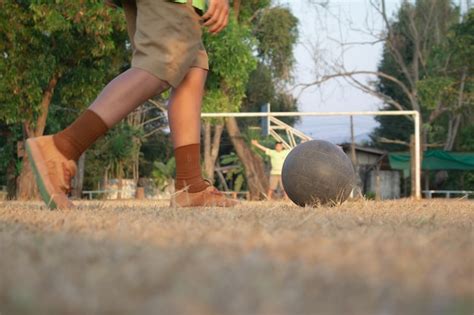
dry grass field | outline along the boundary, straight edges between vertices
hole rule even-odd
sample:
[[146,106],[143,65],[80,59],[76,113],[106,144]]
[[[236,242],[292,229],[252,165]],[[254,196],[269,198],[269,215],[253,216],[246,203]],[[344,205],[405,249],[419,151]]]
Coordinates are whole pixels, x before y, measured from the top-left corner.
[[0,202],[0,314],[316,314],[474,314],[474,202],[437,200],[417,202],[404,200],[384,202],[365,201],[349,202],[334,208],[300,208],[286,203],[247,203],[232,209],[173,209],[159,202],[80,202],[78,210],[68,212],[48,211],[40,203]]

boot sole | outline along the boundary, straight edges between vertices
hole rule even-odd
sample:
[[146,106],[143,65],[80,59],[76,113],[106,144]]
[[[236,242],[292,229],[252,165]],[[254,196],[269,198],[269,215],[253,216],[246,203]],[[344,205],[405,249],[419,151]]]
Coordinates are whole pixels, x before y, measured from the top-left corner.
[[33,140],[26,140],[26,151],[28,155],[29,161],[34,173],[37,185],[41,196],[47,207],[53,210],[58,208],[58,206],[54,199],[53,195],[49,191],[54,191],[53,186],[49,179],[42,176],[42,174],[47,174],[47,170],[44,163],[37,163],[38,159],[44,160],[43,156],[39,147]]

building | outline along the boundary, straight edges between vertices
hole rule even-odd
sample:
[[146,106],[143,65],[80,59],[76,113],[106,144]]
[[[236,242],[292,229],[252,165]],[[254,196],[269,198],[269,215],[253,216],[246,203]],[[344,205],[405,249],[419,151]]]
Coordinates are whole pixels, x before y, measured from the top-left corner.
[[[355,145],[355,160],[354,162],[356,170],[359,176],[358,183],[364,196],[371,197],[382,200],[389,199],[396,199],[401,197],[401,181],[402,179],[401,172],[397,170],[392,170],[389,163],[388,152],[377,149],[364,147]],[[346,154],[351,158],[351,144],[342,144],[341,146]]]

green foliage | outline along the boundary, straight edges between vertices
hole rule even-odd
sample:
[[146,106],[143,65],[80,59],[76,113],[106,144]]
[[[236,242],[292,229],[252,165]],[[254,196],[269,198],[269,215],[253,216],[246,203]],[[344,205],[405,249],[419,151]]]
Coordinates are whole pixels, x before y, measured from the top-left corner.
[[140,177],[153,177],[152,173],[154,168],[154,161],[166,161],[173,157],[173,149],[170,137],[170,134],[163,131],[158,131],[144,140],[140,151],[139,171]]
[[[127,65],[130,52],[126,48],[126,36],[123,12],[109,9],[104,6],[103,1],[95,0],[85,1],[63,0],[50,1],[40,0],[24,0],[20,1],[1,1],[0,24],[0,125],[13,134],[8,145],[2,148],[0,161],[16,159],[16,142],[24,137],[22,127],[36,128],[38,119],[41,114],[48,114],[45,133],[50,133],[58,131],[75,119],[80,111],[91,103],[106,83],[116,75]],[[85,179],[88,184],[94,187],[98,180],[97,176],[102,175],[105,166],[102,160],[94,160],[95,152],[91,152],[87,157],[86,173],[91,176]],[[48,86],[57,78],[56,85],[52,85],[52,99],[46,107],[41,106],[43,100],[47,100]]]
[[376,198],[376,193],[374,192],[367,192],[364,197],[368,200],[375,200]]
[[[450,175],[447,185],[447,188],[456,189],[470,190],[474,190],[474,171],[470,171],[468,172],[457,172]],[[462,130],[458,139],[458,147],[460,151],[469,152],[474,152],[474,123],[471,123]]]
[[[399,10],[391,23],[391,41],[385,43],[382,61],[379,66],[379,71],[392,75],[407,85],[409,85],[409,80],[403,72],[392,53],[390,49],[396,49],[402,59],[410,66],[413,62],[415,57],[420,57],[414,54],[415,44],[413,34],[414,28],[419,32],[426,30],[431,30],[427,32],[420,33],[419,43],[427,48],[423,52],[423,58],[427,60],[431,59],[435,54],[435,47],[445,41],[448,35],[450,28],[459,20],[459,13],[449,0],[442,0],[435,2],[428,0],[418,0],[413,3],[406,1],[403,2]],[[410,108],[407,98],[400,89],[400,87],[391,81],[384,78],[379,78],[378,89],[386,95],[391,97],[407,108]],[[421,67],[420,78],[426,77],[425,68]],[[431,14],[424,14],[427,12],[431,12]]]
[[[204,98],[203,107],[204,112],[240,111],[259,111],[261,105],[271,102],[274,110],[296,110],[296,100],[289,95],[281,91],[281,84],[291,79],[291,70],[294,64],[293,51],[298,35],[297,20],[288,8],[278,7],[271,7],[271,1],[263,1],[244,1],[241,5],[239,24],[235,19],[231,19],[226,29],[219,36],[204,35],[204,41],[209,55],[211,71],[207,83],[207,92]],[[290,123],[295,123],[293,118]]]
[[[449,174],[448,181],[443,188],[447,189],[458,190],[474,190],[474,171],[450,171]],[[464,152],[474,152],[474,123],[472,123],[462,129],[458,139],[458,150]]]
[[152,178],[154,179],[157,186],[161,191],[169,184],[170,180],[174,178],[176,170],[176,166],[175,157],[169,159],[166,163],[159,161],[155,161],[153,164]]
[[215,111],[238,111],[240,107],[241,101],[245,93],[245,88],[248,81],[250,72],[256,67],[256,60],[252,53],[252,49],[255,42],[250,29],[247,25],[238,23],[234,18],[230,18],[228,27],[216,37],[205,33],[204,40],[210,60],[210,66],[211,70],[207,82],[208,96],[204,99],[203,108],[204,112]]
[[[474,108],[474,80],[472,76],[474,69],[474,62],[472,57],[474,50],[474,9],[471,9],[464,18],[463,22],[454,24],[449,30],[444,41],[434,47],[432,55],[427,61],[427,72],[424,77],[418,83],[418,94],[424,109],[428,112],[441,108],[449,115],[463,113],[466,117]],[[462,88],[463,99],[460,104],[459,97]],[[446,125],[446,119],[437,123],[441,125]],[[442,135],[437,139],[443,140]]]
[[[257,67],[252,73],[246,91],[246,98],[243,103],[242,109],[245,111],[256,112],[260,111],[262,105],[267,104],[271,104],[271,110],[276,112],[281,111],[297,111],[297,103],[295,98],[285,90],[285,84],[292,80],[291,71],[294,64],[293,50],[298,37],[298,21],[288,8],[282,7],[267,7],[256,12],[252,23],[257,43],[256,49],[259,62]],[[259,119],[247,119],[239,122],[241,126],[255,125],[259,125]],[[292,126],[298,119],[294,117],[281,119]]]
[[474,8],[471,8],[464,18],[463,22],[454,26],[450,44],[453,45],[453,49],[456,55],[456,62],[457,66],[462,65],[467,67],[470,71],[474,70],[474,61],[472,57],[474,49]]
[[117,44],[125,47],[125,31],[122,13],[108,9],[99,1],[74,1],[70,0],[46,1],[11,1],[3,2],[0,12],[0,52],[2,56],[0,60],[0,102],[2,109],[0,113],[0,121],[10,124],[26,121],[35,121],[41,112],[40,105],[46,88],[53,77],[59,78],[55,91],[53,102],[61,106],[82,108],[90,103],[102,87],[123,65],[128,53]]
[[239,192],[241,191],[245,183],[245,174],[243,166],[238,157],[234,152],[230,153],[231,154],[221,156],[220,161],[221,166],[236,166],[228,171],[225,176],[226,180],[231,182],[230,188],[234,191]]
[[98,154],[99,158],[105,165],[105,169],[110,170],[110,175],[118,178],[129,175],[131,172],[130,165],[132,165],[132,161],[137,154],[140,148],[141,136],[142,138],[141,130],[134,128],[126,123],[121,123],[109,131],[105,138],[97,143],[96,148],[98,147]]
[[474,136],[473,138],[474,132],[474,124],[470,124],[462,130],[459,139],[459,148],[461,151],[468,152],[474,152]]
[[10,168],[14,167],[15,174],[8,174],[9,175],[18,175],[20,170],[19,165],[13,166],[16,164],[17,148],[17,141],[21,140],[22,131],[19,125],[14,128],[9,127],[0,124],[0,186],[9,184],[7,180],[7,173]]
[[[419,103],[424,124],[423,130],[429,143],[446,143],[449,128],[454,116],[459,114],[464,117],[461,129],[466,127],[469,123],[469,117],[473,107],[473,93],[474,89],[472,75],[473,71],[474,39],[473,32],[474,9],[470,10],[460,23],[458,9],[448,0],[434,2],[427,0],[418,0],[414,3],[407,1],[403,3],[391,24],[392,30],[392,40],[385,44],[383,57],[378,70],[396,78],[415,91],[414,95]],[[375,119],[381,124],[370,136],[379,147],[390,150],[407,150],[404,146],[377,143],[378,138],[382,137],[409,142],[409,138],[413,131],[412,122],[405,118],[401,119],[395,119],[391,117],[380,116]],[[384,78],[379,78],[377,86],[378,91],[396,101],[405,108],[412,109],[411,104],[407,96],[398,85]],[[389,47],[397,50],[408,67],[409,78],[397,62]],[[421,55],[415,54],[416,45],[422,46]],[[415,42],[413,35],[415,29],[419,35],[419,41]],[[419,58],[418,68],[414,66],[414,57]],[[461,88],[464,96],[460,104],[459,97]],[[386,105],[384,109],[390,110],[395,108],[391,105]],[[461,79],[467,74],[465,80]]]
[[435,77],[429,77],[425,79],[421,80],[417,82],[417,87],[419,98],[421,102],[426,110],[435,110],[441,102],[449,104],[455,102],[458,91],[456,87],[456,83],[453,78],[440,76]]
[[272,5],[272,0],[246,0],[244,1],[240,0],[241,3],[239,19],[240,21],[245,22],[253,20],[258,13],[268,8]]
[[291,76],[291,70],[294,64],[293,49],[298,37],[298,21],[288,8],[280,7],[273,7],[263,11],[257,16],[254,28],[254,34],[258,41],[257,51],[261,61],[268,66],[274,78],[285,80],[289,80]]
[[[211,89],[204,94],[203,101],[203,112],[222,112],[231,111],[233,112],[238,110],[236,103],[232,104],[229,96],[224,93],[221,89]],[[213,124],[217,124],[219,123],[223,124],[223,118],[205,118],[206,121],[210,121],[212,125]]]
[[[453,126],[459,122],[459,129],[453,149],[459,151],[474,151],[471,139],[474,131],[473,127],[474,93],[473,65],[474,45],[474,9],[472,9],[461,19],[457,8],[448,0],[433,1],[427,0],[418,0],[413,2],[404,1],[392,23],[392,40],[385,43],[383,58],[377,70],[395,77],[416,93],[412,93],[419,103],[423,121],[423,138],[429,144],[445,144],[449,138],[455,135]],[[391,151],[408,151],[407,146],[377,143],[379,137],[401,140],[408,143],[413,130],[413,123],[406,118],[394,118],[385,116],[375,118],[380,124],[371,137],[378,146]],[[474,178],[472,172],[460,172],[450,171],[448,180],[436,189],[474,189]],[[380,78],[377,87],[380,92],[396,101],[405,108],[412,109],[408,98],[398,85],[384,78]],[[409,77],[401,68],[389,47],[396,50],[407,65]],[[417,45],[421,48],[419,53],[415,53]],[[386,109],[396,109],[390,105],[386,105]],[[415,29],[419,37],[413,36]],[[419,63],[415,64],[415,57]]]
[[[274,95],[271,104],[271,108],[272,112],[298,112],[298,107],[297,100],[292,94],[284,92],[279,92]],[[290,125],[294,125],[299,121],[300,117],[279,117],[279,119],[286,123]]]
[[274,97],[276,93],[276,88],[273,81],[273,77],[270,68],[261,62],[259,62],[257,67],[251,74],[247,87],[246,95],[247,95],[245,102],[246,110],[254,109],[254,111],[259,111],[259,107],[265,104],[270,103]]
[[[388,143],[380,143],[379,138],[383,137],[389,139],[396,139],[404,142],[408,144],[410,141],[410,136],[414,131],[414,126],[412,121],[408,117],[404,116],[397,117],[385,116],[377,116],[375,119],[380,125],[374,129],[370,136],[372,142],[376,147],[392,152],[407,151],[408,147],[404,145]],[[382,110],[394,110],[394,107],[387,106]]]

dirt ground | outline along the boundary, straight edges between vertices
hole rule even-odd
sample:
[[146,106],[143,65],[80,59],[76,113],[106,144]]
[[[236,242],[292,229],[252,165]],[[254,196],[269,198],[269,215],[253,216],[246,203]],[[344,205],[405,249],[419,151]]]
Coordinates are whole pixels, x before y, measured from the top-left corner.
[[78,210],[66,212],[46,210],[40,203],[0,202],[0,314],[302,314],[474,314],[474,202],[434,200],[418,202],[402,200],[383,202],[365,201],[349,202],[334,208],[301,208],[285,203],[246,203],[233,209],[173,209],[160,202],[80,202]]

